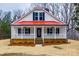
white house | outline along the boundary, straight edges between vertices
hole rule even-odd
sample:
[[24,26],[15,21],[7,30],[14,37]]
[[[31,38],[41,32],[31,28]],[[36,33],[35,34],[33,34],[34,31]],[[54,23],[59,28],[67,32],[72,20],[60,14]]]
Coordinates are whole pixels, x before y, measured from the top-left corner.
[[18,20],[13,22],[11,25],[11,37],[10,44],[13,45],[26,45],[26,46],[30,45],[35,46],[37,44],[47,45],[56,44],[66,43],[67,42],[66,31],[67,31],[66,28],[67,24],[65,24],[65,23],[60,21],[54,16],[49,12],[52,12],[47,9],[40,7],[36,7],[31,11],[29,12]]

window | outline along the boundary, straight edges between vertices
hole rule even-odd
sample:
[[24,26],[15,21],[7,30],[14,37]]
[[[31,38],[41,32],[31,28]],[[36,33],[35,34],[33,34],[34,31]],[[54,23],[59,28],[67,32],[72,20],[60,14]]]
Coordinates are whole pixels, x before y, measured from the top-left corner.
[[33,12],[33,20],[38,20],[38,12]]
[[52,28],[47,28],[47,34],[52,34],[53,33]]
[[40,12],[39,15],[39,19],[41,20],[45,20],[45,16],[44,12]]
[[33,12],[33,20],[36,21],[40,21],[38,20],[42,21],[40,20],[45,20],[45,13],[43,12]]
[[56,28],[56,34],[59,34],[60,31],[59,28]]
[[24,28],[24,33],[26,34],[30,34],[30,28]]
[[21,28],[18,28],[18,34],[21,34]]

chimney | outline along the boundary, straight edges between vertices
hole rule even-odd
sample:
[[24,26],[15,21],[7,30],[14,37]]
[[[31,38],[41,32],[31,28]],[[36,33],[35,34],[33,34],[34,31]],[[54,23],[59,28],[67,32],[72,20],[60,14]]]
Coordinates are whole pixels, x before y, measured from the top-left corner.
[[49,12],[49,9],[47,8],[44,9]]

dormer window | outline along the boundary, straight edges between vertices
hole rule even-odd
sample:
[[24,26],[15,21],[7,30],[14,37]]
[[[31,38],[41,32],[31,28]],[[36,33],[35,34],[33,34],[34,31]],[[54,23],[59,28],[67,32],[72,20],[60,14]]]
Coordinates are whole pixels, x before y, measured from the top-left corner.
[[33,12],[33,20],[36,21],[44,21],[45,19],[45,13],[43,12]]
[[33,12],[33,20],[36,20],[34,21],[38,20],[38,12]]
[[41,14],[39,16],[40,20],[44,20],[45,16],[44,12],[40,12],[39,14]]

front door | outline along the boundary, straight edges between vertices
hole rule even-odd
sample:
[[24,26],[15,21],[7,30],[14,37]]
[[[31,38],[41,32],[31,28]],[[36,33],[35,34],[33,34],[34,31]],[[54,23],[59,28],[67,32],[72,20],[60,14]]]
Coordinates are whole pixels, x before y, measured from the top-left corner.
[[36,41],[35,39],[36,42],[34,43],[38,44],[42,44],[43,43],[42,36],[42,28],[36,28]]
[[42,33],[41,29],[42,28],[37,28],[37,38],[41,38],[41,31]]

